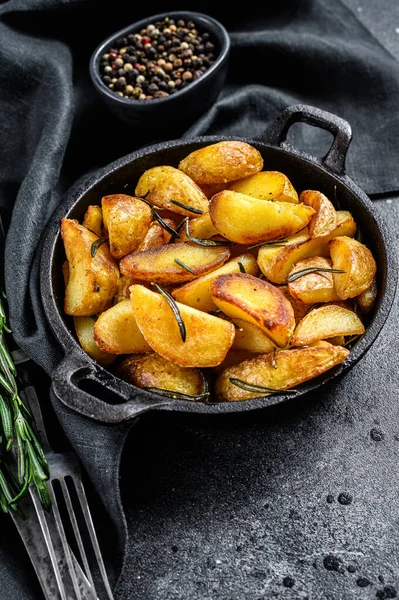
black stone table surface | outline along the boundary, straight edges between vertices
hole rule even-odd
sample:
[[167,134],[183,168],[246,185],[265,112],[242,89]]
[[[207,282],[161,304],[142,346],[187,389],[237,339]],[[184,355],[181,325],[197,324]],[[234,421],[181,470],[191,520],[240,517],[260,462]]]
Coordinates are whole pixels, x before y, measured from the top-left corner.
[[[224,419],[189,419],[165,413],[143,417],[137,424],[125,452],[122,470],[122,492],[131,535],[123,577],[124,584],[117,589],[118,600],[261,600],[271,598],[313,600],[358,600],[399,597],[399,310],[397,302],[377,341],[361,362],[335,386],[313,401],[292,402],[272,411]],[[346,0],[347,4],[388,50],[399,59],[399,4],[397,0],[371,1]],[[399,195],[375,199],[375,210],[381,213],[389,227],[394,240],[399,240]]]

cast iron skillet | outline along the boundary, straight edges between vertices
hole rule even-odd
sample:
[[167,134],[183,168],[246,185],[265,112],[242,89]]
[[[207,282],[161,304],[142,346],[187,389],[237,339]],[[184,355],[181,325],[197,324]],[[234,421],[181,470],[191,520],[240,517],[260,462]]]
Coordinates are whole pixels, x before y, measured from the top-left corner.
[[[319,190],[334,199],[334,187],[341,208],[351,211],[362,232],[363,240],[372,250],[378,264],[378,298],[365,334],[353,348],[348,360],[320,376],[301,385],[294,398],[312,391],[342,375],[360,359],[376,339],[392,307],[397,281],[397,270],[394,250],[386,228],[367,196],[345,174],[345,159],[352,137],[350,125],[343,119],[314,107],[303,105],[294,105],[285,109],[266,131],[264,143],[243,138],[211,136],[160,143],[135,152],[116,161],[95,174],[88,180],[71,190],[52,218],[49,225],[42,257],[41,274],[41,289],[43,305],[50,324],[65,353],[65,358],[52,374],[52,388],[59,400],[72,409],[97,421],[115,423],[130,419],[146,411],[159,409],[195,413],[218,414],[260,409],[292,399],[292,394],[282,394],[240,402],[206,404],[170,399],[142,390],[121,380],[89,358],[79,345],[75,336],[72,319],[63,313],[64,286],[61,267],[65,257],[59,230],[61,217],[82,219],[89,204],[100,204],[102,196],[115,193],[134,194],[135,185],[140,175],[147,169],[157,165],[177,165],[180,160],[192,151],[214,142],[231,139],[242,139],[254,145],[263,155],[266,169],[283,171],[289,177],[298,191],[311,188]],[[324,158],[316,158],[288,145],[285,141],[288,130],[296,122],[302,122],[329,131],[333,136],[332,146]]]

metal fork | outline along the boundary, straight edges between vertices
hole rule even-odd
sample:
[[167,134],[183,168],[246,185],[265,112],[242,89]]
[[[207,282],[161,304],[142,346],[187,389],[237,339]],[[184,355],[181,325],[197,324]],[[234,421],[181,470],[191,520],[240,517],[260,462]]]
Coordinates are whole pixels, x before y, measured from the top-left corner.
[[[25,516],[24,520],[9,511],[24,543],[41,585],[46,600],[113,600],[113,596],[100,549],[85,491],[78,459],[74,453],[55,453],[49,444],[36,391],[32,386],[27,386],[21,393],[21,397],[31,410],[37,431],[50,468],[49,488],[52,502],[52,509],[48,512],[44,511],[34,485],[29,487],[29,495],[21,503],[21,508]],[[89,564],[88,554],[93,555],[101,588],[101,595],[97,593],[91,568]],[[74,550],[68,540],[66,529],[69,533],[69,540],[74,542]],[[80,555],[80,562],[76,555]]]

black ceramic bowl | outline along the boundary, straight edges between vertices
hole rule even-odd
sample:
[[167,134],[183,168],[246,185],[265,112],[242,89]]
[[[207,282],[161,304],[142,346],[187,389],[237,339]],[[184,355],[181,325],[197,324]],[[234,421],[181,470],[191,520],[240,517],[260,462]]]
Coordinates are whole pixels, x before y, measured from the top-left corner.
[[[65,358],[52,375],[53,390],[60,401],[79,413],[103,422],[120,422],[149,410],[167,410],[208,414],[220,414],[261,409],[307,394],[321,395],[324,384],[332,384],[360,360],[376,339],[391,310],[397,282],[397,269],[395,249],[384,224],[367,196],[345,173],[345,159],[351,139],[351,128],[347,122],[334,115],[309,106],[295,105],[286,109],[269,127],[262,142],[244,138],[211,136],[184,140],[176,140],[147,147],[110,164],[70,191],[50,221],[42,257],[41,278],[43,306],[49,322],[65,353]],[[241,139],[255,146],[263,154],[265,169],[282,171],[288,176],[298,191],[312,187],[334,199],[334,189],[341,208],[351,212],[361,231],[363,239],[375,256],[378,268],[378,294],[376,303],[367,324],[366,332],[354,346],[345,362],[298,387],[297,395],[281,394],[239,402],[212,403],[208,404],[169,399],[137,388],[123,381],[92,360],[81,348],[76,338],[72,319],[63,312],[64,290],[62,267],[65,255],[60,233],[60,221],[62,217],[82,219],[89,204],[99,204],[102,196],[121,192],[133,195],[137,180],[147,168],[165,164],[177,166],[180,160],[196,149],[225,139]],[[332,133],[334,139],[330,149],[323,159],[315,158],[285,143],[287,133],[292,124],[299,121],[322,128]]]
[[[214,103],[223,86],[227,71],[229,59],[230,41],[227,31],[220,22],[209,16],[198,12],[182,11],[156,14],[134,23],[121,30],[116,32],[101,43],[93,53],[90,62],[90,75],[95,88],[99,96],[114,114],[136,128],[149,130],[160,128],[163,133],[167,130],[183,131]],[[191,82],[184,88],[165,98],[146,100],[132,100],[120,96],[108,88],[101,79],[99,68],[102,56],[106,53],[118,38],[137,32],[151,23],[161,20],[166,17],[175,19],[192,20],[202,33],[208,32],[215,43],[215,50],[216,60],[199,78]]]

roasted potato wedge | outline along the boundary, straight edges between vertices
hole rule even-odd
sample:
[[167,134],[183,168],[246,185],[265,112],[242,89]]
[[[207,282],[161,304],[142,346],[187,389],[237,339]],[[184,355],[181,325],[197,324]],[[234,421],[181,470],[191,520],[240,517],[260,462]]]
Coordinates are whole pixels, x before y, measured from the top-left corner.
[[203,311],[208,312],[215,310],[217,307],[213,300],[212,296],[211,285],[213,280],[220,275],[231,273],[240,273],[240,262],[246,272],[252,275],[257,275],[258,271],[258,266],[256,260],[252,254],[248,253],[240,256],[226,263],[222,266],[209,273],[173,290],[172,295],[177,301],[183,304],[188,305]]
[[140,285],[134,285],[131,290],[131,298],[135,317],[138,325],[144,337],[153,350],[165,358],[183,367],[212,367],[221,363],[224,359],[234,340],[235,329],[233,324],[227,321],[176,302],[186,329],[186,338],[183,342],[177,320],[168,303],[162,295],[151,291]]
[[336,290],[339,297],[344,300],[348,298],[352,298],[357,296],[370,287],[375,276],[376,272],[376,263],[371,252],[365,245],[354,239],[346,236],[340,236],[330,241],[330,253],[334,269],[342,269],[346,273],[333,273],[334,281]]
[[62,267],[62,272],[65,288],[68,284],[70,275],[69,265],[69,262],[67,260],[63,262]]
[[201,186],[205,184],[221,184],[237,180],[254,174],[263,169],[263,159],[259,151],[252,146],[244,142],[238,141],[225,141],[209,145],[192,152],[179,163],[179,169],[185,173]]
[[204,184],[200,186],[201,189],[208,199],[209,199],[214,195],[219,192],[227,188],[228,184],[226,183],[220,183],[218,184]]
[[111,254],[118,259],[136,250],[142,240],[145,236],[150,226],[152,218],[152,213],[150,207],[137,198],[122,194],[114,194],[102,198],[102,209],[105,229],[108,233]]
[[266,200],[274,200],[295,203],[299,202],[297,193],[289,178],[283,173],[276,171],[263,171],[229,184],[228,189],[256,198]]
[[89,205],[84,216],[83,220],[82,225],[94,233],[99,237],[102,237],[103,218],[102,214],[102,210],[100,206],[96,205]]
[[[212,271],[226,262],[230,255],[228,248],[224,247],[203,247],[188,243],[181,243],[168,245],[138,253],[131,254],[122,259],[120,263],[121,274],[132,276],[137,279],[164,284],[174,284],[187,282]],[[193,273],[176,263],[176,259],[191,269]]]
[[196,210],[208,212],[208,199],[196,183],[187,175],[183,171],[170,166],[158,166],[146,170],[140,178],[135,189],[135,195],[144,197],[152,204],[156,206],[184,216],[193,217],[195,212],[183,208],[172,203],[171,200],[178,202]]
[[356,297],[357,302],[362,313],[366,315],[370,312],[374,305],[377,297],[377,284],[376,277],[374,277],[370,287],[369,287]]
[[300,300],[291,296],[289,292],[288,285],[281,285],[277,287],[284,295],[288,299],[292,306],[294,311],[294,314],[296,325],[310,309],[312,305],[306,304]]
[[215,227],[224,237],[240,244],[254,244],[260,242],[274,240],[292,235],[305,227],[315,212],[313,208],[304,205],[284,202],[267,202],[234,191],[226,190],[217,194],[211,199],[209,210],[212,221]]
[[268,282],[257,278],[251,275],[239,273],[219,276],[212,281],[212,296],[215,303],[223,312],[232,318],[239,318],[258,326],[271,340],[274,344],[280,347],[285,347],[290,339],[295,327],[294,313],[291,304],[280,290]]
[[90,316],[103,311],[111,305],[116,292],[119,275],[118,267],[111,255],[108,245],[104,243],[98,248],[94,257],[91,256],[91,246],[99,238],[95,234],[79,224],[77,220],[63,218],[61,224],[61,234],[63,241],[66,255],[69,265],[69,279],[65,292],[64,309],[66,314],[74,316]]
[[97,345],[101,350],[115,354],[139,354],[152,351],[152,349],[145,340],[136,322],[132,306],[131,300],[123,300],[109,309],[103,312],[98,318],[94,326],[94,339]]
[[336,305],[329,305],[316,308],[309,312],[298,324],[292,337],[290,344],[292,346],[303,346],[308,345],[318,340],[325,340],[331,337],[363,334],[365,330],[364,326],[358,316],[354,312]]
[[[170,233],[156,221],[153,221],[144,237],[138,246],[135,252],[140,252],[168,244],[171,237]],[[170,227],[174,229],[176,228],[176,222],[170,219],[164,219],[164,222]]]
[[231,378],[251,384],[277,390],[284,390],[292,388],[323,373],[344,361],[349,356],[349,352],[346,348],[330,345],[326,345],[295,349],[284,350],[274,353],[262,354],[227,369],[218,377],[215,386],[215,396],[218,401],[240,401],[262,396],[267,396],[267,393],[247,391],[233,384]]
[[[204,212],[201,216],[189,220],[189,232],[191,237],[201,239],[209,239],[218,234],[219,233],[213,224],[210,216],[209,212]],[[180,237],[179,242],[188,241],[188,238],[186,234],[186,229],[184,226],[180,233]]]
[[316,214],[312,218],[308,226],[309,234],[311,238],[320,237],[328,235],[334,230],[337,225],[337,213],[331,201],[322,193],[316,190],[305,190],[300,193],[299,201],[304,203],[304,204],[312,207],[316,210]]
[[271,282],[280,284],[285,283],[290,272],[294,265],[298,262],[312,256],[330,257],[329,241],[336,236],[346,235],[350,236],[356,234],[356,225],[351,214],[347,211],[337,211],[338,219],[338,223],[336,227],[328,236],[317,238],[310,238],[306,230],[288,238],[287,244],[283,247],[273,246],[264,246],[259,249],[257,260],[261,271]]
[[311,272],[291,282],[289,280],[290,276],[308,269],[332,269],[332,264],[331,260],[319,256],[315,256],[296,263],[290,272],[288,278],[288,288],[291,296],[305,303],[310,304],[328,302],[340,300],[335,290],[333,276],[332,272],[324,271]]
[[204,381],[200,371],[195,368],[184,368],[170,361],[155,353],[151,353],[144,356],[135,361],[129,362],[122,372],[122,378],[134,385],[140,388],[145,388],[152,387],[195,396],[204,392]]
[[234,323],[238,328],[235,332],[235,337],[232,348],[239,350],[245,350],[254,353],[267,353],[274,350],[276,347],[267,335],[257,326],[250,322],[235,318]]
[[82,348],[93,360],[97,361],[100,365],[105,366],[109,365],[116,360],[116,355],[104,351],[99,348],[94,339],[94,330],[95,320],[89,316],[81,316],[73,318],[77,337]]
[[[253,358],[256,354],[247,350],[238,349],[231,347],[222,363],[221,363],[212,369],[212,373],[217,375],[221,374],[224,370],[228,368],[239,364],[248,359]],[[212,401],[215,401],[215,399],[212,395]]]

